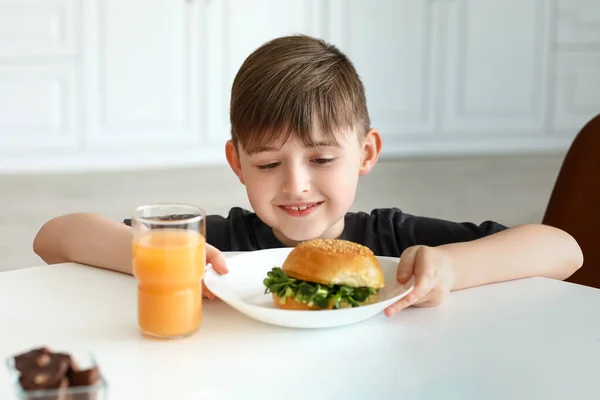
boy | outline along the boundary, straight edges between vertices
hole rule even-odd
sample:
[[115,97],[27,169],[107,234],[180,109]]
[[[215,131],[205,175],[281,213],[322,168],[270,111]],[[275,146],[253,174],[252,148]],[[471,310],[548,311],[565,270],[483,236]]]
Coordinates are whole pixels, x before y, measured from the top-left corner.
[[[386,310],[388,316],[410,305],[429,306],[439,304],[450,291],[489,283],[534,276],[566,279],[582,265],[582,253],[574,238],[562,231],[545,225],[526,225],[508,228],[490,221],[481,224],[459,223],[409,215],[396,208],[374,210],[370,213],[348,213],[354,198],[359,176],[367,174],[377,162],[382,144],[379,132],[371,127],[362,83],[351,62],[335,47],[311,37],[299,35],[279,38],[265,44],[247,57],[235,78],[232,88],[230,109],[231,137],[224,148],[228,164],[246,189],[254,213],[237,208],[231,210],[227,218],[215,215],[207,216],[207,260],[220,273],[227,273],[221,251],[245,251],[288,246],[313,238],[341,238],[367,245],[376,255],[401,257],[396,278],[403,283],[414,273],[416,282],[413,292]],[[127,219],[124,224],[89,214],[70,214],[50,220],[41,228],[34,241],[34,250],[46,263],[77,262],[131,274],[131,235]]]

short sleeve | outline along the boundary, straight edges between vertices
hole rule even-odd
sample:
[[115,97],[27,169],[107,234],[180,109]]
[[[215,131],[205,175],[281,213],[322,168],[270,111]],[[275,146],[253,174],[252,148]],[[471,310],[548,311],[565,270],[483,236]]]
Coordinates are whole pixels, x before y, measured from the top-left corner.
[[393,221],[395,237],[401,248],[404,248],[416,245],[436,246],[461,242],[466,242],[482,238],[499,232],[507,229],[507,227],[491,220],[487,220],[478,224],[471,222],[455,222],[436,218],[417,216],[403,213],[399,210],[393,213]]
[[357,213],[351,213],[346,216],[346,226],[342,238],[362,244],[370,248],[376,255],[383,256],[399,257],[406,248],[417,245],[436,246],[453,243],[470,241],[494,234],[508,228],[493,221],[487,221],[477,224],[470,222],[455,222],[439,219],[408,214],[397,208],[373,209],[370,213],[361,212]]

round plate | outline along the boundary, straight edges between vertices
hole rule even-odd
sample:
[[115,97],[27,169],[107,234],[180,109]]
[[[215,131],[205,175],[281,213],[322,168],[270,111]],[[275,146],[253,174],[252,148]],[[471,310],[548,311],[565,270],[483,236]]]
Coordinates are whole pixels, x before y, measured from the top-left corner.
[[228,274],[220,275],[211,268],[207,269],[204,280],[205,284],[212,293],[235,309],[256,320],[270,324],[296,328],[326,328],[351,324],[365,320],[377,314],[412,291],[414,287],[414,276],[404,285],[399,284],[396,279],[396,274],[399,258],[377,257],[385,277],[385,288],[381,289],[381,294],[378,302],[360,307],[332,310],[317,310],[313,311],[303,310],[283,310],[275,307],[271,294],[264,294],[265,288],[263,281],[272,267],[281,267],[292,248],[278,248],[245,253],[226,258],[226,264],[229,270]]

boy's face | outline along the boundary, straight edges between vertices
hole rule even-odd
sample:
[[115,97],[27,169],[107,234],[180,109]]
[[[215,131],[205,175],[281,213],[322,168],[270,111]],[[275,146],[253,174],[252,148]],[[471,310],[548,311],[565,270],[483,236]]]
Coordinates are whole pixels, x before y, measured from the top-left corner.
[[299,242],[319,237],[336,238],[342,233],[344,225],[344,216],[351,206],[355,196],[359,176],[368,173],[376,162],[381,148],[381,140],[378,132],[372,129],[360,142],[354,133],[349,133],[338,139],[338,144],[330,143],[318,130],[314,133],[316,141],[322,145],[313,148],[307,147],[293,136],[281,147],[268,148],[250,155],[240,148],[237,152],[232,143],[228,142],[226,149],[227,158],[234,172],[245,186],[251,206],[261,220],[272,228],[276,237],[286,245],[292,246]]

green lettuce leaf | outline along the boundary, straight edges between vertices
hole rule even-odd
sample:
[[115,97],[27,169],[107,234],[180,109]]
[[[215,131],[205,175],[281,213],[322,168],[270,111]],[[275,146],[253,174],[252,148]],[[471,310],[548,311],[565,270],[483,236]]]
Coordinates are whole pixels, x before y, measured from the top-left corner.
[[321,309],[327,308],[331,300],[335,309],[339,309],[342,303],[346,303],[354,307],[360,306],[364,302],[372,295],[376,294],[378,290],[373,288],[363,287],[355,288],[344,285],[325,285],[296,279],[285,274],[281,268],[277,267],[273,267],[268,273],[263,282],[265,287],[265,294],[274,293],[281,298],[280,302],[284,305],[288,298],[292,298],[309,306],[317,305]]

